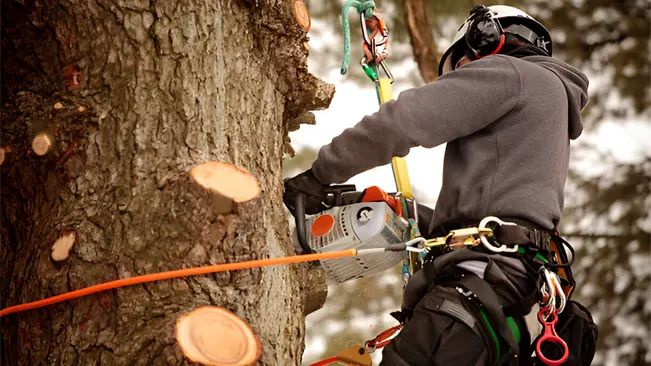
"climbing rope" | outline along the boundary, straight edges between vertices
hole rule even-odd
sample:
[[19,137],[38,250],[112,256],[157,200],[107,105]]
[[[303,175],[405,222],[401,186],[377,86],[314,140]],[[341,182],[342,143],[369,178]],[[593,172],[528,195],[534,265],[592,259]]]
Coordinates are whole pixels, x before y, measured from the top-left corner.
[[344,37],[344,58],[341,67],[341,75],[346,75],[349,63],[350,43],[350,26],[348,18],[348,12],[351,7],[356,9],[358,14],[360,15],[360,18],[370,19],[375,9],[375,4],[373,0],[349,0],[344,5],[342,11],[342,25]]
[[289,256],[285,257],[256,260],[183,269],[150,274],[111,281],[68,292],[41,300],[13,306],[0,310],[0,317],[15,313],[39,308],[96,293],[109,290],[139,284],[163,280],[221,272],[295,263],[351,257],[359,255],[376,253],[379,252],[375,249],[364,249],[360,250],[352,249],[330,252]]

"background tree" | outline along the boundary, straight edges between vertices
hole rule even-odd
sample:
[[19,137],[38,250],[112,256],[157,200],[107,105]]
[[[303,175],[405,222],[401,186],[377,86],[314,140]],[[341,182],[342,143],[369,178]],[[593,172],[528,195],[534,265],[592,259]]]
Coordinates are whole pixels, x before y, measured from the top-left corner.
[[[35,300],[109,280],[179,268],[292,254],[282,207],[281,164],[288,125],[308,110],[327,107],[335,89],[307,73],[306,30],[296,23],[302,1],[219,1],[189,0],[156,2],[140,1],[3,1],[2,5],[2,186],[1,307]],[[263,343],[263,365],[294,365],[300,360],[304,333],[301,289],[304,267],[289,266],[164,281],[110,291],[1,319],[3,365],[63,364],[142,365],[187,364],[173,338],[176,318],[199,306],[211,303],[229,308],[251,324]],[[215,160],[232,162],[248,170],[259,180],[263,193],[254,203],[240,205],[229,215],[217,214],[209,193],[189,179],[186,173],[194,164]],[[55,239],[74,232],[74,245],[67,260],[56,262],[49,256]],[[52,145],[44,156],[37,156],[32,149],[32,138],[43,131]]]

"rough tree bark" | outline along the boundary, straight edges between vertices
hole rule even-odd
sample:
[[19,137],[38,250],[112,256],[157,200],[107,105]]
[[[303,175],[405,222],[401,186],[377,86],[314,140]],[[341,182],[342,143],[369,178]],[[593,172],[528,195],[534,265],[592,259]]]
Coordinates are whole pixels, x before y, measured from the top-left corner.
[[433,37],[432,30],[430,25],[428,4],[426,0],[403,0],[405,16],[405,21],[407,25],[413,50],[414,58],[417,63],[419,70],[421,76],[426,83],[436,80],[438,73],[438,69],[440,56],[438,53],[436,44]]
[[[186,0],[164,1],[124,0],[15,0],[2,3],[2,143],[5,159],[1,167],[2,221],[1,244],[2,307],[35,300],[109,280],[179,268],[293,254],[282,205],[281,165],[288,125],[305,111],[327,107],[335,89],[307,73],[306,30],[297,24],[290,0]],[[187,364],[174,338],[174,325],[178,317],[201,305],[214,304],[228,308],[250,323],[263,344],[262,364],[279,365],[298,364],[303,350],[304,322],[301,278],[307,278],[304,266],[288,266],[171,280],[114,290],[2,318],[2,360],[5,365],[124,365]],[[250,171],[260,182],[263,194],[252,202],[239,205],[232,215],[215,214],[209,194],[188,178],[187,170],[197,163],[215,160],[231,162]],[[50,251],[56,239],[75,233],[69,258],[55,263]],[[37,132],[49,133],[54,142],[48,154],[37,156],[30,145]]]

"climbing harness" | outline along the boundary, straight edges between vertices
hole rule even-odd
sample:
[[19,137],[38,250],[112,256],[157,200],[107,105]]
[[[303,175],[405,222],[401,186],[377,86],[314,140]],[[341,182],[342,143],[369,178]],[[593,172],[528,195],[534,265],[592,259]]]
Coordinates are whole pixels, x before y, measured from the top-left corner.
[[[409,242],[408,250],[416,255],[422,269],[423,261],[430,266],[425,271],[427,277],[431,270],[431,262],[427,263],[427,255],[432,248],[443,248],[453,266],[440,263],[440,267],[449,274],[440,273],[432,278],[429,283],[436,283],[456,289],[474,310],[477,314],[467,313],[461,319],[476,318],[486,329],[483,334],[493,343],[489,351],[490,359],[498,364],[511,357],[517,358],[525,350],[519,346],[519,342],[524,342],[519,329],[523,329],[523,320],[517,320],[513,317],[522,315],[538,301],[540,308],[538,319],[544,330],[536,340],[534,348],[538,362],[545,365],[553,366],[563,364],[569,358],[569,346],[556,332],[555,326],[558,322],[558,315],[565,310],[567,299],[562,278],[556,273],[559,267],[568,269],[570,261],[554,263],[555,256],[547,242],[552,238],[542,235],[542,231],[531,229],[497,217],[489,216],[480,221],[478,225],[451,230],[444,236],[427,239],[420,237]],[[484,279],[472,274],[456,278],[454,267],[473,272],[473,265],[465,263],[477,262],[481,257],[491,261],[491,253],[513,256],[517,258],[527,258],[540,265],[537,276],[540,285],[534,292],[512,305],[502,308],[492,286]],[[385,346],[401,331],[403,325],[410,316],[399,312],[391,314],[401,323],[385,331],[372,340],[365,343],[364,347],[358,346],[358,350],[365,349],[365,355]],[[545,353],[545,344],[557,344],[563,350],[560,355],[552,357]],[[341,358],[332,357],[325,360],[352,365],[357,364],[343,362]],[[411,276],[414,272],[405,270],[405,265],[403,261],[403,276]],[[460,304],[451,314],[460,314],[464,312]],[[508,352],[504,353],[499,341],[507,343]],[[499,271],[498,266],[489,264],[493,271]],[[496,274],[490,274],[491,278],[501,278]],[[522,343],[522,347],[530,347],[529,343]],[[456,259],[448,256],[457,252]],[[317,363],[317,365],[324,365],[329,363]],[[552,263],[555,267],[547,266]],[[402,213],[408,212],[405,208]]]

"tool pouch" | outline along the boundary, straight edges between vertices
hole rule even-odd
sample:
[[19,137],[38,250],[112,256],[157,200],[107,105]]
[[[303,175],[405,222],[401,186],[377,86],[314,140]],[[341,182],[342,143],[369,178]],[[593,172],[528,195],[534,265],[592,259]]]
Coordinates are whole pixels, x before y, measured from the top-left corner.
[[[598,337],[598,328],[590,313],[584,306],[577,302],[570,300],[567,304],[564,311],[559,314],[559,320],[556,329],[557,335],[565,341],[569,349],[569,357],[564,365],[573,366],[587,366],[591,364],[595,353],[596,344]],[[546,357],[550,359],[559,359],[562,355],[562,349],[555,344],[546,341],[541,347],[541,350]],[[535,365],[543,365],[538,360]],[[537,342],[537,338],[533,343]]]

